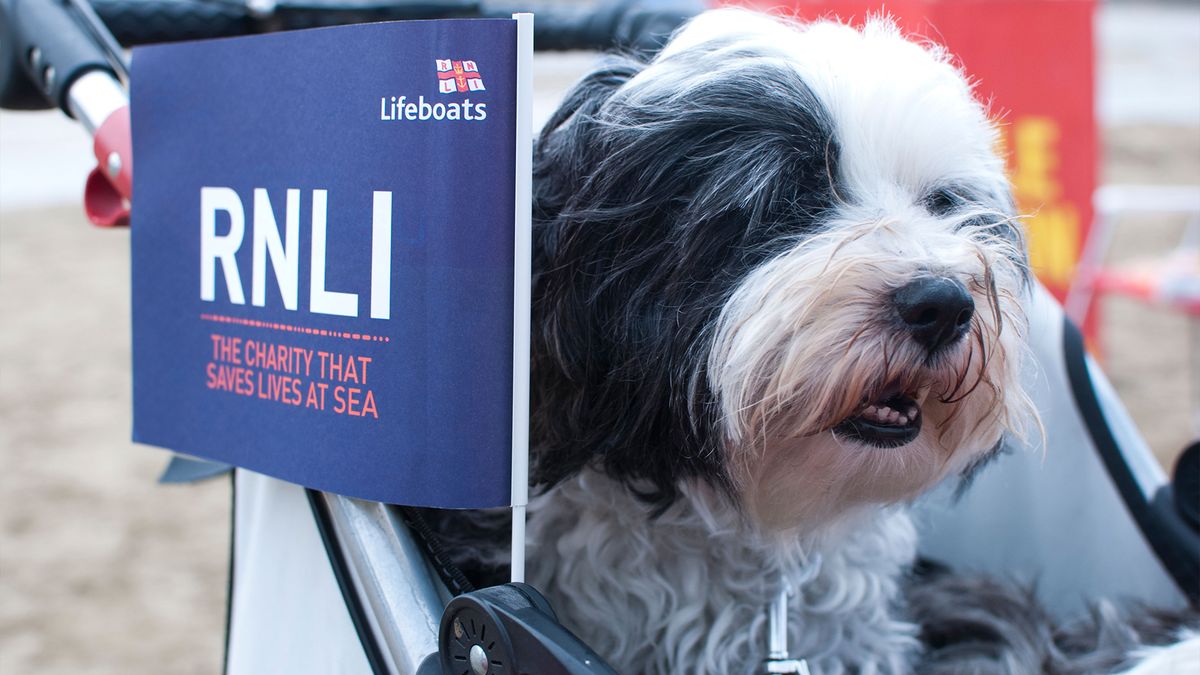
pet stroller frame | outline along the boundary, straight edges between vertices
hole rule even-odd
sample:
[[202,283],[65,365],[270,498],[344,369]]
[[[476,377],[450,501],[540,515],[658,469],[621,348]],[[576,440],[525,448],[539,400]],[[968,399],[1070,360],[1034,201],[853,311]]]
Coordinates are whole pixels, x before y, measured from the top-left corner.
[[[515,583],[465,594],[455,570],[441,559],[436,540],[406,508],[313,491],[241,470],[234,472],[234,516],[226,668],[228,672],[517,673],[612,673],[599,657],[558,624],[549,606],[533,588]],[[1031,347],[1040,368],[1029,385],[1046,426],[1047,452],[1017,451],[1002,457],[964,495],[946,487],[920,502],[923,554],[947,564],[1040,578],[1039,592],[1052,609],[1067,613],[1088,590],[1177,606],[1200,599],[1200,457],[1195,446],[1179,461],[1173,486],[1163,474],[1096,365],[1086,355],[1080,335],[1046,291],[1037,288],[1031,313]],[[91,7],[85,0],[0,0],[0,106],[11,109],[59,108],[93,133],[99,166],[89,181],[86,201],[90,218],[99,224],[115,225],[127,217],[130,182],[126,71],[120,46],[377,20],[511,15],[514,9],[470,0],[308,0],[247,0],[245,4],[214,0],[96,0]],[[688,2],[641,5],[634,0],[583,8],[551,4],[536,14],[536,49],[655,49],[676,26],[702,8]],[[788,658],[782,630],[775,630],[765,672],[806,672],[803,661]],[[225,471],[229,467],[178,460],[167,477],[196,478]],[[776,603],[765,611],[781,629],[787,613]]]

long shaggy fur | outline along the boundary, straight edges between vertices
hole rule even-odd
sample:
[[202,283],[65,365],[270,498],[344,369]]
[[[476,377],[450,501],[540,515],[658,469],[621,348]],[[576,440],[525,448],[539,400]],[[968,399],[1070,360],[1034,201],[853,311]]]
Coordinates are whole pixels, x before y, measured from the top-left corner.
[[909,615],[922,626],[921,640],[928,647],[915,672],[924,675],[1009,675],[1019,673],[1042,673],[1046,675],[1085,675],[1123,671],[1142,660],[1146,646],[1171,644],[1200,628],[1195,612],[1155,610],[1143,607],[1119,608],[1107,600],[1093,604],[1087,617],[1063,624],[1053,620],[1039,604],[1033,589],[1011,582],[974,575],[953,574],[944,570],[915,580],[907,594]]
[[651,508],[605,476],[587,470],[531,503],[529,581],[549,593],[561,620],[623,673],[701,673],[749,675],[761,672],[767,641],[766,607],[786,582],[794,591],[789,624],[789,645],[821,674],[905,672],[910,658],[919,652],[915,626],[897,617],[902,606],[899,581],[915,553],[916,533],[906,514],[898,509],[850,524],[841,532],[827,532],[821,546],[806,547],[797,539],[750,534],[721,496],[701,484],[689,484],[676,502],[655,518]]
[[[903,598],[901,582],[915,555],[915,533],[903,504],[946,476],[970,472],[1037,420],[1017,378],[1023,362],[1027,273],[1023,243],[987,114],[943,50],[907,41],[888,20],[871,20],[860,30],[831,22],[797,25],[727,9],[696,18],[650,63],[616,56],[579,82],[547,124],[535,150],[532,426],[535,498],[528,511],[529,580],[548,595],[564,623],[625,673],[753,673],[767,655],[765,607],[782,588],[790,588],[790,648],[822,675],[908,673],[921,657],[920,634],[933,646],[922,668],[932,673],[988,660],[979,650],[957,652],[955,628],[969,617],[938,615],[942,583]],[[932,346],[919,341],[896,310],[898,294],[921,278],[960,286],[974,303],[962,338]],[[995,623],[1030,622],[1000,642],[1030,646],[996,649],[991,672],[1024,673],[1033,653],[1067,653],[1041,617],[999,605]],[[922,423],[904,443],[890,444],[846,433],[846,424],[895,399],[911,402]],[[461,542],[458,550],[481,574],[504,565],[503,555]],[[995,597],[976,586],[982,612]]]

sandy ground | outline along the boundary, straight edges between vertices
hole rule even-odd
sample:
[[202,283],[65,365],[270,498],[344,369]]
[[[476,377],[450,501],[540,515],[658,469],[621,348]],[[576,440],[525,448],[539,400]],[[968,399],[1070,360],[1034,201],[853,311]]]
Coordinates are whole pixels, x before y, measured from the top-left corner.
[[[86,167],[86,145],[68,160],[44,151],[54,145],[77,147],[79,132],[55,130],[37,138],[2,128],[15,120],[0,116],[3,153],[34,152],[22,169],[0,165],[0,445],[0,673],[217,673],[222,651],[228,536],[228,483],[221,480],[191,487],[159,487],[153,483],[164,462],[164,452],[129,444],[129,380],[128,233],[91,229],[75,205],[46,208],[47,200],[68,204]],[[1200,332],[1177,315],[1116,298],[1106,303],[1103,329],[1109,374],[1157,454],[1167,463],[1196,432]],[[1146,119],[1118,103],[1105,108],[1107,157],[1103,175],[1106,181],[1200,185],[1200,114],[1192,115],[1188,100],[1165,119]],[[1122,223],[1113,246],[1113,261],[1166,250],[1177,241],[1183,225],[1179,220],[1143,218]],[[53,193],[43,176],[63,175],[66,193]],[[556,88],[567,70],[542,66]],[[15,171],[41,171],[36,180],[21,183]],[[1187,10],[1186,16],[1200,27],[1200,11]],[[1100,25],[1101,32],[1121,30],[1110,21]],[[1200,57],[1200,42],[1187,44]]]
[[2,214],[0,221],[0,479],[0,673],[214,673],[222,650],[229,512],[227,481],[175,490],[154,484],[166,454],[130,444],[129,266],[128,233],[92,229],[75,207]]

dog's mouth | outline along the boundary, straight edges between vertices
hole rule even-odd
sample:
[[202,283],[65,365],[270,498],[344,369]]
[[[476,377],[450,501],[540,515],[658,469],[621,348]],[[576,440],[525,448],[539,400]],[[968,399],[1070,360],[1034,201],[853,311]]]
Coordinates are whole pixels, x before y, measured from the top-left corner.
[[847,439],[871,446],[883,448],[892,448],[905,445],[916,439],[921,429],[922,421],[921,409],[915,397],[907,393],[892,391],[873,401],[867,401],[856,414],[844,420],[834,427],[834,432]]

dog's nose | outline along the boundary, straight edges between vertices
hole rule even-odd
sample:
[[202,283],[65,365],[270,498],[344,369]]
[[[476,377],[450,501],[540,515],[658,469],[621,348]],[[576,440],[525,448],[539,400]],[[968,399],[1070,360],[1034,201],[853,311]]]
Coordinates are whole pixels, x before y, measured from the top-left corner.
[[915,340],[931,353],[960,339],[967,330],[974,311],[974,303],[965,286],[956,280],[942,277],[921,277],[910,282],[895,292],[894,299],[896,310]]

